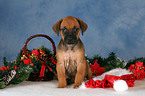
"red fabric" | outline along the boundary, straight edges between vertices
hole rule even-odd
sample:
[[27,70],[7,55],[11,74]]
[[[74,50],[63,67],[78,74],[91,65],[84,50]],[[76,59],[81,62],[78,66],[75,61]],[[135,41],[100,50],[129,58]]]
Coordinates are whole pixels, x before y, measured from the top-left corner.
[[41,69],[41,71],[39,77],[43,77],[44,76],[46,65],[48,67],[50,71],[54,71],[45,63],[43,63]]
[[108,88],[113,87],[113,85],[114,81],[118,80],[122,80],[121,79],[126,81],[129,87],[133,87],[134,85],[135,78],[133,74],[127,74],[129,75],[116,76],[110,75],[106,75],[104,79],[103,80],[99,80],[93,81],[95,80],[91,79],[85,83],[85,86],[88,88]]
[[49,60],[55,65],[56,65],[56,61],[53,57],[49,57]]
[[42,63],[41,71],[39,77],[43,77],[44,75],[45,70],[46,66],[43,64]]

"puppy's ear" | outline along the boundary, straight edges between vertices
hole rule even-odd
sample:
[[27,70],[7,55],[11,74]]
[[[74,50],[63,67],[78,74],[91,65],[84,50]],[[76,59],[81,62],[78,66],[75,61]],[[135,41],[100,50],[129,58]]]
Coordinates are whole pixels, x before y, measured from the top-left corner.
[[82,36],[83,34],[86,30],[88,26],[87,25],[87,24],[78,18],[76,18],[78,21],[80,25],[80,27],[82,31]]
[[52,28],[55,33],[59,36],[59,32],[61,23],[63,19],[60,19],[57,23],[56,21],[56,25],[55,23]]

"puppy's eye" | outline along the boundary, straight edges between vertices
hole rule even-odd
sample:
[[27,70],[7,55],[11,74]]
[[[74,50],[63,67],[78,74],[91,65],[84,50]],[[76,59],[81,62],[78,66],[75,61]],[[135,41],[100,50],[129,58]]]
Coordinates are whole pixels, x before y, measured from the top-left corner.
[[62,29],[63,32],[66,32],[68,30],[66,29]]
[[79,29],[80,28],[73,28],[73,31],[77,32]]
[[66,32],[68,30],[64,27],[65,28],[61,29],[62,32]]

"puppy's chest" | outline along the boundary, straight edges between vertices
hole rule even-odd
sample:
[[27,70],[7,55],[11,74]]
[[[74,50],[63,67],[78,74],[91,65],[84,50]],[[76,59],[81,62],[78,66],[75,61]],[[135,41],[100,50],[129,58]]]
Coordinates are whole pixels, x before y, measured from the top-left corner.
[[77,66],[76,57],[77,53],[76,55],[75,52],[71,51],[68,51],[64,52],[64,64],[66,72],[66,74],[71,75],[75,75],[77,71]]

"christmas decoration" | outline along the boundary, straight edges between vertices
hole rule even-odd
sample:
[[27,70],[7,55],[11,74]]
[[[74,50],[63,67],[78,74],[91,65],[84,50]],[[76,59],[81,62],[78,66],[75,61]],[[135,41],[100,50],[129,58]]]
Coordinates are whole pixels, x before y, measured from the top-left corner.
[[121,80],[116,80],[113,85],[113,87],[115,91],[119,91],[119,92],[128,90],[128,86],[126,82],[127,81]]
[[[49,49],[46,49],[43,45],[42,47],[35,49],[31,51],[32,50],[26,50],[31,53],[27,56],[23,55],[23,51],[20,52],[17,57],[16,61],[11,62],[7,62],[5,56],[4,59],[4,65],[5,65],[4,67],[0,67],[0,88],[4,88],[9,84],[17,84],[22,82],[28,79],[29,80],[34,81],[38,79],[39,79],[45,75],[43,74],[46,74],[45,78],[48,80],[52,80],[53,79],[53,75],[56,74],[55,65],[56,64],[56,60],[53,58],[52,60],[52,57],[49,59],[48,60],[45,64],[45,65],[49,67],[44,67],[44,64],[42,64],[39,60],[39,58],[47,55],[51,56],[52,55]],[[55,63],[50,62],[52,61],[55,62]],[[38,56],[41,56],[39,57],[38,59]],[[37,53],[36,55],[34,54]],[[50,54],[45,54],[48,53]]]
[[[38,76],[41,77],[36,80],[48,80],[44,74],[46,73],[44,73],[46,68],[46,67],[52,72],[53,71],[54,72],[51,68],[51,67],[54,68],[55,71],[55,66],[52,65],[55,64],[56,64],[56,60],[54,59],[55,57],[56,49],[54,41],[48,36],[46,35],[40,34],[36,34],[38,35],[34,35],[28,38],[25,43],[23,48],[23,52],[24,56],[25,58],[25,56],[29,58],[26,59],[26,63],[29,62],[33,65],[35,64],[31,63],[31,60],[29,59],[36,57],[37,61],[41,62],[42,66],[41,67],[40,75]],[[36,49],[31,51],[31,53],[27,51],[27,44],[32,38],[36,38],[34,37],[44,37],[49,40],[52,44],[53,50],[53,55],[50,55],[49,53],[49,56],[47,52],[45,55],[45,50],[44,50],[39,49],[41,50],[37,49],[39,50]],[[49,62],[50,60],[53,64],[48,65],[47,63]],[[37,73],[35,72],[34,75],[35,73],[34,77]],[[33,74],[31,74],[31,76],[32,78]],[[28,79],[29,81],[30,79],[30,78]],[[37,63],[36,61],[35,63]],[[49,71],[48,73],[50,73]],[[50,75],[49,77],[51,77]]]
[[93,57],[92,58],[86,57],[88,61],[92,64],[96,61],[97,61],[100,66],[100,67],[104,67],[105,68],[105,72],[116,68],[125,68],[126,64],[126,63],[123,59],[123,61],[119,58],[116,56],[114,52],[111,52],[107,58],[102,58],[101,56],[97,55],[96,55]]
[[[128,87],[132,87],[134,86],[134,82],[137,78],[137,80],[145,78],[145,65],[144,67],[143,62],[136,62],[135,64],[131,64],[131,66],[127,68],[134,74],[129,74],[120,76],[106,75],[104,79],[102,80],[96,80],[96,81],[92,79],[91,79],[85,83],[85,86],[88,88],[105,88],[112,87],[117,91],[124,91],[128,89]],[[99,67],[98,65],[98,68],[93,67],[96,69],[100,68]],[[120,81],[117,82],[118,79],[119,80],[120,80],[122,81]],[[122,88],[121,88],[118,86],[122,86]],[[115,83],[114,85],[114,82],[116,82],[118,83]],[[92,72],[94,70],[93,68]],[[97,62],[96,64],[98,64]],[[123,80],[124,80],[123,82],[122,79]],[[125,83],[124,81],[125,81],[126,81]],[[126,84],[127,83],[127,86]]]
[[91,71],[92,69],[92,74],[97,76],[103,74],[103,73],[105,70],[105,68],[104,67],[100,67],[100,66],[97,62],[96,60],[93,65],[91,63],[90,65]]
[[143,80],[145,76],[145,65],[143,65],[143,62],[139,62],[141,61],[134,63],[136,64],[131,64],[131,66],[127,68],[131,70],[130,71],[134,73],[135,78],[138,80],[140,79]]
[[[27,39],[22,50],[20,52],[14,61],[10,62],[8,62],[4,56],[3,60],[4,66],[2,67],[0,67],[0,88],[4,88],[9,85],[12,84],[18,84],[26,80],[35,81],[39,81],[51,80],[54,78],[52,77],[56,75],[56,65],[55,48],[55,44],[51,38],[49,36],[41,34],[36,34],[38,35],[34,35]],[[120,68],[130,70],[131,73],[132,71],[132,74],[127,74],[119,76],[110,75],[106,74],[104,78],[101,79],[103,80],[97,80],[91,79],[85,83],[85,86],[88,88],[114,88],[114,90],[119,91],[124,91],[128,89],[128,87],[133,87],[134,85],[134,81],[137,80],[141,79],[142,81],[145,77],[145,64],[145,58],[141,57],[142,58],[136,58],[133,60],[131,60],[127,63],[116,56],[115,53],[111,52],[108,57],[104,58],[98,55],[95,55],[95,56],[91,58],[87,57],[86,58],[90,65],[90,67],[94,76],[98,76],[104,74],[102,73],[107,72],[113,69]],[[44,37],[48,39],[52,44],[53,48],[53,53],[48,49],[43,46],[42,47],[31,50],[28,50],[27,48],[27,44],[32,38],[36,38],[34,37]],[[121,87],[122,89],[119,88]]]
[[54,54],[52,54],[50,50],[51,49],[48,49],[43,46],[39,48],[31,50],[26,49],[27,44],[29,40],[35,37],[45,37],[50,40],[53,41],[48,36],[40,34],[36,35],[34,35],[27,39],[27,41],[25,43],[23,50],[21,50],[17,57],[15,61],[9,62],[7,62],[5,56],[3,59],[4,66],[2,67],[0,67],[0,88],[5,88],[7,85],[12,84],[18,84],[26,80],[32,80],[30,81],[41,80],[52,80],[54,75],[55,73],[56,75],[55,63],[56,65],[55,55],[54,57],[55,51],[55,45],[53,44],[54,51],[53,49]]
[[126,74],[128,75],[116,76],[110,75],[106,75],[104,79],[103,80],[99,80],[93,81],[95,80],[91,79],[85,83],[85,86],[88,88],[108,88],[113,87],[114,82],[117,80],[125,80],[127,83],[129,87],[133,87],[134,85],[135,78],[133,74]]
[[143,62],[144,66],[145,64],[145,58],[144,57],[136,58],[136,57],[133,59],[128,61],[125,67],[127,70],[129,66],[130,68],[131,64],[135,64],[137,62]]

